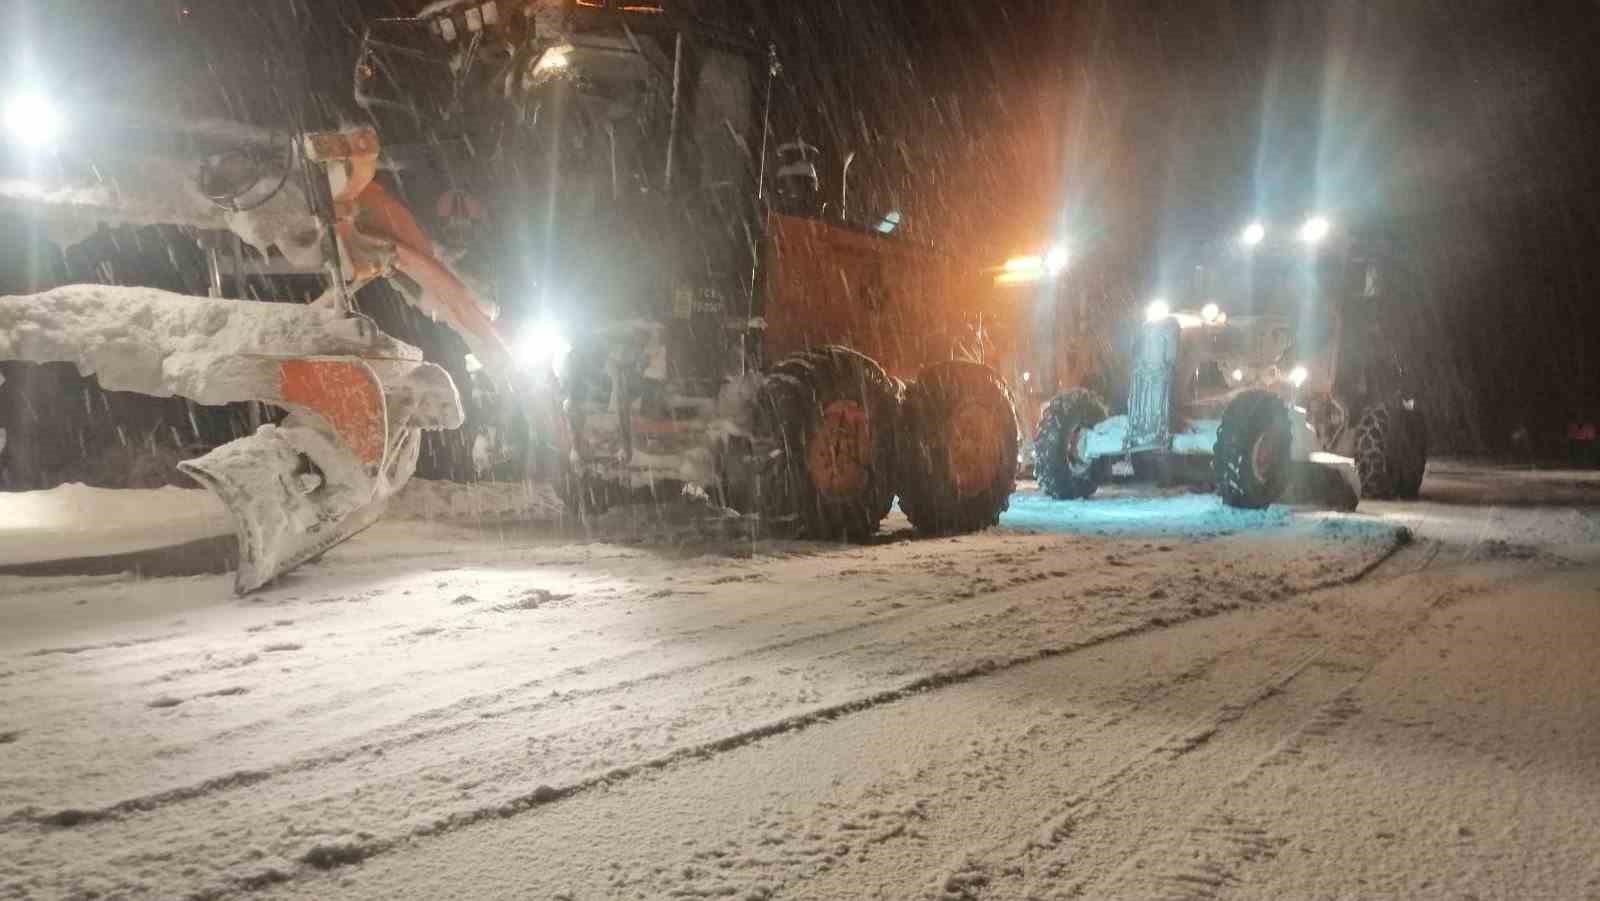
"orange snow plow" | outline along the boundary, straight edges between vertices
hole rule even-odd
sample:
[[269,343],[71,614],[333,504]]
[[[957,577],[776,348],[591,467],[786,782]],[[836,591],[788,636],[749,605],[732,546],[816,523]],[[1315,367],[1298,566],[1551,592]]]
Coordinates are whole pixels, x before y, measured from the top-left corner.
[[[256,402],[287,413],[178,467],[218,496],[231,515],[240,548],[235,590],[251,592],[373,524],[416,469],[423,430],[456,429],[464,422],[461,400],[448,372],[351,309],[349,296],[372,279],[395,278],[409,302],[459,333],[492,376],[510,378],[510,359],[487,306],[433,251],[432,244],[406,208],[374,181],[379,149],[375,132],[360,130],[306,135],[283,156],[282,174],[253,172],[230,197],[250,196],[250,203],[218,203],[214,193],[179,176],[195,170],[194,161],[124,160],[133,171],[120,178],[45,184],[0,181],[0,205],[60,224],[174,224],[198,231],[230,231],[261,255],[303,275],[322,273],[329,288],[311,304],[246,301],[219,297],[216,253],[211,257],[213,296],[201,297],[148,288],[106,285],[69,285],[34,294],[0,297],[0,360],[72,364],[107,390],[182,397],[204,406]],[[326,177],[325,187],[306,177],[303,186],[287,174],[303,160],[303,171]]]

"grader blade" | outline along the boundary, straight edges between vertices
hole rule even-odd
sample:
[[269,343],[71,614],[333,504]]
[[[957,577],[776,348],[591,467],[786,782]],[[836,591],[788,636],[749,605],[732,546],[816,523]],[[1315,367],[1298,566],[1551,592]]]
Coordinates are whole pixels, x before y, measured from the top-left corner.
[[459,428],[463,413],[455,386],[444,369],[421,360],[419,351],[376,330],[370,322],[311,307],[202,298],[153,290],[96,286],[71,286],[37,295],[0,298],[0,359],[72,363],[110,390],[130,390],[157,396],[181,395],[204,405],[256,400],[290,411],[285,419],[178,466],[218,496],[232,515],[241,557],[235,588],[240,594],[256,589],[372,525],[416,469],[421,430]]
[[280,426],[265,426],[252,435],[223,446],[201,458],[180,463],[178,468],[215,493],[230,513],[238,539],[240,560],[234,587],[239,594],[250,592],[364,530],[378,520],[388,498],[408,480],[416,464],[415,429],[401,429],[391,437],[387,403],[381,382],[371,366],[356,358],[248,359],[269,381],[252,392],[297,412]]

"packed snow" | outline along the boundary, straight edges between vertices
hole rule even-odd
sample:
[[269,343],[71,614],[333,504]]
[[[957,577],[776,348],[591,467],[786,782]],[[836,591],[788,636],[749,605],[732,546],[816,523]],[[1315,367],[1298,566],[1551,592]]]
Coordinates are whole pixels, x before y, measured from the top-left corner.
[[1026,528],[1044,531],[1082,532],[1097,534],[1174,534],[1202,535],[1281,527],[1290,522],[1291,510],[1283,505],[1257,510],[1247,510],[1227,506],[1213,493],[1180,492],[1156,495],[1108,490],[1087,500],[1059,502],[1039,493],[1021,493],[1013,497],[1011,507],[1002,517],[1003,524],[1012,528]]
[[[91,557],[120,556],[234,535],[233,525],[223,504],[210,491],[169,487],[157,489],[103,489],[72,483],[45,491],[0,492],[0,566],[18,566]],[[398,521],[519,522],[550,522],[560,517],[563,507],[548,485],[486,482],[467,484],[413,479],[387,505],[385,517]]]
[[[1427,500],[1419,504],[1368,504],[1356,515],[1296,509],[1220,513],[1205,496],[1116,489],[1097,501],[1055,504],[1023,491],[1003,527],[963,538],[916,539],[897,515],[880,541],[857,548],[701,532],[697,541],[652,541],[671,514],[617,511],[561,530],[498,516],[399,514],[249,599],[232,598],[225,576],[0,578],[0,897],[536,897],[933,898],[1402,896],[1583,897],[1598,893],[1600,738],[1592,638],[1600,628],[1600,571],[1568,544],[1524,556],[1496,526],[1465,537],[1497,507]],[[422,482],[410,509],[497,509],[497,500]],[[1558,532],[1600,509],[1600,496],[1567,493],[1555,508],[1523,508]]]
[[68,484],[46,491],[0,493],[0,567],[99,556],[114,556],[179,545],[233,533],[223,504],[208,492],[171,487],[149,490],[115,490]]
[[402,491],[389,502],[386,515],[391,520],[446,521],[485,523],[523,522],[553,522],[564,514],[564,506],[549,484],[536,482],[484,482],[464,483],[413,478]]

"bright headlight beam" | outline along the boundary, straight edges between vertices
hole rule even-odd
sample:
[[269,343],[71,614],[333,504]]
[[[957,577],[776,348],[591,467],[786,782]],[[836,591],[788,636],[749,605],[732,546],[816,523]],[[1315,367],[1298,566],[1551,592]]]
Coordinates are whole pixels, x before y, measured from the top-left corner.
[[1024,285],[1038,283],[1055,274],[1048,266],[1047,258],[1039,255],[1024,255],[1007,259],[1002,266],[1002,270],[995,280],[998,285]]
[[1146,321],[1152,323],[1161,321],[1168,318],[1171,314],[1171,309],[1169,304],[1163,299],[1158,298],[1150,302],[1145,309],[1145,315]]
[[568,44],[563,44],[548,48],[540,57],[533,69],[533,75],[538,76],[560,72],[568,68],[570,55],[574,48]]
[[1266,235],[1266,230],[1264,225],[1259,222],[1252,222],[1243,229],[1240,239],[1244,245],[1253,247],[1261,243],[1264,239]]
[[1220,307],[1215,302],[1204,304],[1201,311],[1201,318],[1207,323],[1216,323],[1221,316],[1221,312]]
[[38,94],[23,94],[10,98],[5,104],[3,116],[5,129],[20,143],[36,147],[47,145],[55,141],[62,129],[62,119],[54,104]]
[[1323,240],[1328,234],[1331,228],[1330,221],[1321,216],[1313,216],[1303,223],[1298,232],[1299,241],[1309,244],[1316,244]]
[[525,330],[515,345],[516,365],[524,371],[533,372],[545,366],[558,371],[564,360],[572,352],[572,345],[559,328],[552,323],[540,322]]
[[1299,388],[1308,380],[1309,373],[1305,366],[1299,365],[1292,368],[1288,375],[1288,379],[1294,387]]
[[1044,264],[1047,271],[1052,275],[1058,274],[1065,269],[1069,262],[1069,252],[1065,246],[1058,244],[1049,249],[1044,259]]

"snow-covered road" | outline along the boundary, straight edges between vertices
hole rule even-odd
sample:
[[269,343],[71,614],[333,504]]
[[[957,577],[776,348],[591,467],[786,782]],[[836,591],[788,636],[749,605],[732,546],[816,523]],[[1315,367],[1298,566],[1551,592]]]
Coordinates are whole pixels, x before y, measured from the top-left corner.
[[1068,505],[1020,495],[1004,529],[957,539],[915,540],[898,533],[869,548],[736,540],[676,547],[579,541],[511,527],[388,523],[258,596],[233,599],[227,578],[0,577],[0,897],[791,897],[832,898],[1600,896],[1600,675],[1592,662],[1600,623],[1600,483],[1580,474],[1527,489],[1545,504],[1512,506],[1491,492],[1525,476],[1440,467],[1423,504],[1364,506],[1361,515],[1219,509],[1209,497],[1124,493]]

